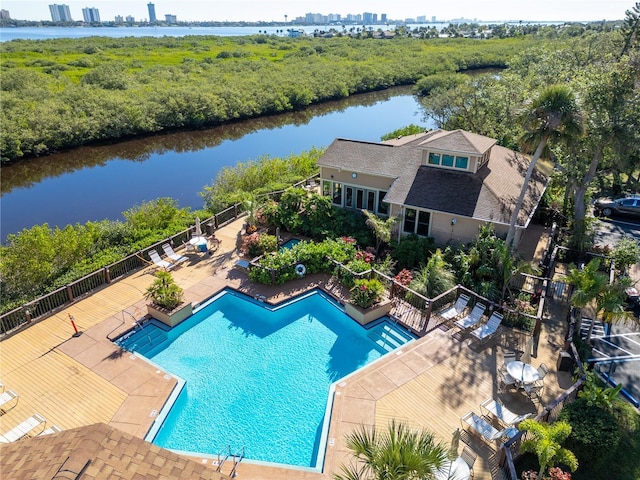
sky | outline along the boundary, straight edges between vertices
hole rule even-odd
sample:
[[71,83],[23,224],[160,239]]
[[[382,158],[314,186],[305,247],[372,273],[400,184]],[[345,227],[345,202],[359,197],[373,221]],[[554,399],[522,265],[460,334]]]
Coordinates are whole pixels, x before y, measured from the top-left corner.
[[[401,20],[425,15],[429,20],[434,15],[438,21],[463,18],[481,21],[586,21],[623,19],[626,11],[634,5],[633,0],[480,0],[442,0],[438,2],[413,0],[258,0],[155,0],[156,18],[163,19],[165,14],[177,15],[177,21],[283,21],[286,14],[289,21],[306,13],[335,14],[360,14],[367,12],[381,14],[386,12],[388,19]],[[1,0],[0,7],[10,12],[11,18],[29,20],[51,20],[48,5],[54,3],[69,5],[73,20],[82,20],[82,7],[98,7],[101,21],[112,21],[116,15],[132,15],[138,22],[148,18],[147,0],[88,0],[76,1],[54,0],[50,1],[32,0]]]

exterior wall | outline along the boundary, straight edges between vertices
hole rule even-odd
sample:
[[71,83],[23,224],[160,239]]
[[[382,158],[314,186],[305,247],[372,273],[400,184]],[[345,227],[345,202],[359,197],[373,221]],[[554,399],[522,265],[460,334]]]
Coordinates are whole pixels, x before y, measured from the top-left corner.
[[353,171],[347,170],[340,171],[333,168],[321,167],[320,172],[320,180],[327,180],[342,183],[346,185],[360,186],[366,188],[377,189],[387,191],[390,187],[394,180],[393,178],[371,175],[369,174],[358,173],[355,179],[352,175]]

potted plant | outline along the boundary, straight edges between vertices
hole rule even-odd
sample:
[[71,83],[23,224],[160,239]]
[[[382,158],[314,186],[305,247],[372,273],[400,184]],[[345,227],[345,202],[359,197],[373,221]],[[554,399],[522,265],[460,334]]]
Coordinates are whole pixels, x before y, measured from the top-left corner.
[[347,314],[363,325],[368,323],[389,313],[392,305],[390,301],[381,301],[385,287],[379,279],[357,279],[350,291],[351,293],[350,302],[345,304],[345,310]]
[[161,270],[155,273],[155,280],[147,289],[145,293],[145,298],[152,301],[147,306],[149,314],[153,317],[172,327],[181,322],[193,313],[192,304],[183,302],[183,290],[175,281],[169,272]]

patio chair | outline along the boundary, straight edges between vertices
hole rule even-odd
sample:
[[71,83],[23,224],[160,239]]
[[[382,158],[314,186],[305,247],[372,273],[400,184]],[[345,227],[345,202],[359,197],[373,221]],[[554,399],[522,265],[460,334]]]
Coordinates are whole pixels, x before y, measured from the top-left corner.
[[549,370],[547,366],[543,363],[538,367],[537,371],[539,376],[535,383],[536,386],[543,386],[544,384],[544,379],[546,376]]
[[480,404],[481,411],[485,410],[496,418],[504,427],[515,426],[532,415],[530,413],[519,415],[510,410],[498,399],[488,399]]
[[518,381],[514,378],[505,370],[500,369],[498,372],[498,392],[502,393],[506,391],[509,387],[513,387],[518,388]]
[[473,467],[477,458],[477,454],[473,451],[467,446],[465,446],[460,456],[465,463],[466,463],[469,468],[470,472],[470,478],[474,478],[474,472]]
[[476,303],[476,304],[470,313],[464,317],[461,318],[455,322],[455,325],[463,329],[467,329],[474,326],[480,322],[484,313],[486,309],[485,305],[480,303]]
[[156,250],[153,249],[148,252],[150,258],[157,267],[167,270],[169,270],[175,266],[176,265],[168,261],[161,259],[159,255]]
[[188,260],[188,258],[187,257],[182,255],[178,255],[168,243],[167,244],[163,244],[162,247],[167,257],[177,264],[178,263]]
[[52,434],[62,432],[62,429],[56,425],[51,425],[50,427],[42,431],[38,436],[43,436]]
[[448,320],[452,319],[463,313],[470,299],[469,295],[461,294],[457,299],[453,306],[449,306],[438,313],[439,316]]
[[503,362],[500,368],[501,371],[506,373],[506,365],[510,363],[511,362],[516,361],[516,353],[514,352],[508,351],[503,353]]
[[486,324],[482,325],[476,329],[471,332],[471,335],[475,337],[481,341],[485,340],[495,333],[499,328],[503,318],[502,313],[494,312],[491,316]]
[[482,417],[473,412],[469,412],[460,419],[464,426],[466,424],[472,431],[476,433],[485,440],[490,443],[505,438],[512,438],[518,431],[518,429],[514,427],[508,427],[499,431]]
[[524,386],[523,389],[525,393],[529,398],[532,402],[536,399],[541,402],[542,400],[542,392],[545,386],[533,383],[533,384]]
[[15,427],[11,430],[0,436],[0,443],[10,443],[21,439],[28,436],[32,430],[46,423],[46,419],[40,415],[36,413]]
[[5,411],[5,407],[11,402],[14,400],[17,402],[12,406],[18,405],[17,404],[19,398],[19,395],[15,392],[12,390],[7,390],[0,394],[0,409],[2,409],[2,411]]

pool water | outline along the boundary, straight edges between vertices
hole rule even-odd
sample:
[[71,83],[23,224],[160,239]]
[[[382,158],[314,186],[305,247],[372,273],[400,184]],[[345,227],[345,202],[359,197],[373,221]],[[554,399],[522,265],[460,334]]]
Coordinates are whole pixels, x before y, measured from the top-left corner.
[[414,338],[411,334],[384,317],[369,328],[364,328],[345,314],[342,308],[321,291],[314,291],[274,308],[232,290],[224,290],[205,307],[181,324],[171,330],[154,321],[146,323],[144,329],[119,342],[121,346],[145,356],[167,371],[184,379],[186,384],[152,442],[164,448],[215,455],[221,452],[244,450],[248,459],[315,468],[318,462],[329,390],[332,383]]
[[281,252],[287,249],[289,249],[298,244],[302,240],[295,238],[291,238],[280,246],[280,250]]

